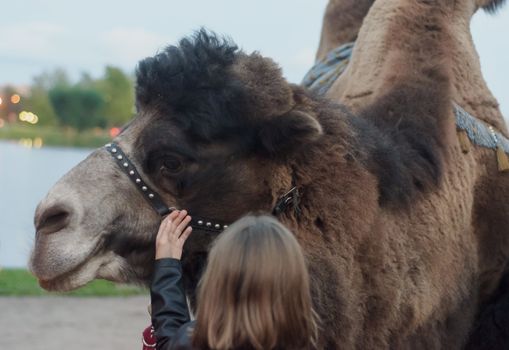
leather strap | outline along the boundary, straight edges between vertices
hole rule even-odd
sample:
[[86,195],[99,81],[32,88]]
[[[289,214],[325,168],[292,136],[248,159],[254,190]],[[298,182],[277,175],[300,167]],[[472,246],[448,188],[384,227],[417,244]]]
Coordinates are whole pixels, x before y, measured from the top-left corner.
[[[154,190],[145,182],[133,163],[117,143],[112,142],[105,145],[105,149],[111,154],[117,164],[140,192],[146,200],[161,217],[166,216],[177,208],[168,207],[159,194]],[[218,234],[228,227],[228,224],[220,221],[213,220],[203,217],[192,215],[190,226],[201,231]],[[300,196],[298,188],[295,185],[293,188],[278,199],[272,213],[276,216],[284,212],[288,206],[292,205],[297,215],[299,211],[298,207]]]

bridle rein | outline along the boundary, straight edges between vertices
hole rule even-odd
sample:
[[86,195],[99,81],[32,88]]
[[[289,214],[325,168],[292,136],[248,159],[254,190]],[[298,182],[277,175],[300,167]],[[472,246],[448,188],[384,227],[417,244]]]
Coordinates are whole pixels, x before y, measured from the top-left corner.
[[[116,163],[128,177],[145,199],[162,218],[177,209],[173,207],[168,207],[160,195],[145,182],[136,167],[118,144],[112,142],[105,145],[104,147],[114,159]],[[190,225],[193,229],[197,229],[206,232],[219,234],[228,227],[229,224],[224,222],[194,215],[193,213]],[[295,185],[290,191],[279,197],[272,211],[273,216],[283,213],[291,204],[297,212],[300,196],[298,188]]]

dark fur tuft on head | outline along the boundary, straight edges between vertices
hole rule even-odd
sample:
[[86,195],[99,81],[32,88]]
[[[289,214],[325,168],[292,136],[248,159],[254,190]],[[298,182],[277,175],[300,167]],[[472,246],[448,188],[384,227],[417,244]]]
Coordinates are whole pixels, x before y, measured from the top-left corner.
[[177,46],[170,46],[160,53],[140,62],[137,71],[136,101],[140,112],[171,121],[183,134],[197,142],[209,142],[217,140],[232,140],[237,143],[237,148],[244,151],[255,150],[261,152],[266,151],[271,154],[279,152],[289,152],[300,147],[304,143],[314,141],[321,133],[321,127],[312,115],[304,111],[299,111],[298,103],[295,99],[295,88],[285,80],[279,66],[273,61],[257,53],[247,54],[241,51],[230,41],[219,37],[202,29],[189,38],[182,39]]
[[[238,49],[231,41],[201,29],[192,36],[182,39],[177,46],[170,46],[153,57],[149,57],[140,62],[136,71],[136,103],[139,110],[147,109],[156,111],[164,115],[170,111],[177,113],[185,111],[189,118],[185,119],[200,119],[199,127],[193,131],[199,134],[207,133],[205,130],[200,130],[200,126],[205,129],[217,122],[216,118],[224,115],[233,100],[237,99],[243,93],[237,83],[228,77],[228,71],[235,59]],[[205,113],[208,118],[202,118]],[[185,130],[187,125],[181,125]],[[224,124],[224,120],[220,122]]]
[[[236,134],[253,126],[257,117],[264,115],[279,115],[278,111],[273,104],[283,103],[277,98],[280,87],[274,81],[283,80],[283,86],[291,92],[278,67],[271,61],[256,54],[248,55],[239,50],[235,43],[202,29],[189,38],[182,39],[177,46],[170,46],[156,56],[148,58],[140,62],[137,71],[136,101],[139,111],[148,110],[152,115],[169,116],[177,121],[179,128],[188,135],[207,142],[215,138]],[[262,79],[266,85],[258,84],[257,79]],[[263,93],[269,93],[269,98],[264,97]]]
[[140,63],[137,69],[136,99],[139,111],[168,122],[175,127],[190,140],[196,143],[210,143],[218,140],[235,143],[237,152],[253,152],[286,155],[317,139],[322,133],[321,127],[312,112],[302,109],[305,98],[299,98],[299,88],[288,83],[284,78],[280,67],[272,60],[255,53],[247,54],[239,50],[236,45],[202,29],[193,36],[181,40],[177,46],[172,46],[153,57],[147,58]]
[[497,13],[498,10],[504,5],[506,0],[491,0],[487,5],[483,6],[483,9],[487,12],[493,14]]
[[136,69],[136,97],[138,105],[142,107],[156,102],[158,106],[170,103],[176,107],[186,101],[180,101],[185,90],[194,90],[217,87],[224,81],[223,76],[225,67],[232,65],[237,47],[229,41],[205,30],[201,29],[192,36],[181,39],[178,46],[169,46],[162,52],[141,61]]

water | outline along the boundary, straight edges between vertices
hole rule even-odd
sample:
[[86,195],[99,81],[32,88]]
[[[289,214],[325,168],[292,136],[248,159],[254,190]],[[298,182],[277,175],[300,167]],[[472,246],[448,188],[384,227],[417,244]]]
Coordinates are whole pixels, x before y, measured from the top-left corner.
[[0,267],[26,267],[29,256],[33,243],[34,236],[33,215],[38,202],[42,199],[54,183],[64,174],[88,155],[92,150],[44,147],[40,149],[30,149],[13,142],[0,142]]

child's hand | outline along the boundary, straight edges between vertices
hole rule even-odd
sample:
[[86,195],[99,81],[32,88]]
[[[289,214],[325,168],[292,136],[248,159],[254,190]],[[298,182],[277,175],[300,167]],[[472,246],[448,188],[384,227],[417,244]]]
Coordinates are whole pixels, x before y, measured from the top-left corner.
[[183,246],[186,240],[189,236],[192,230],[192,227],[187,227],[191,219],[186,210],[179,211],[175,210],[167,216],[162,222],[159,229],[156,239],[156,259],[171,258],[180,259],[182,254]]

